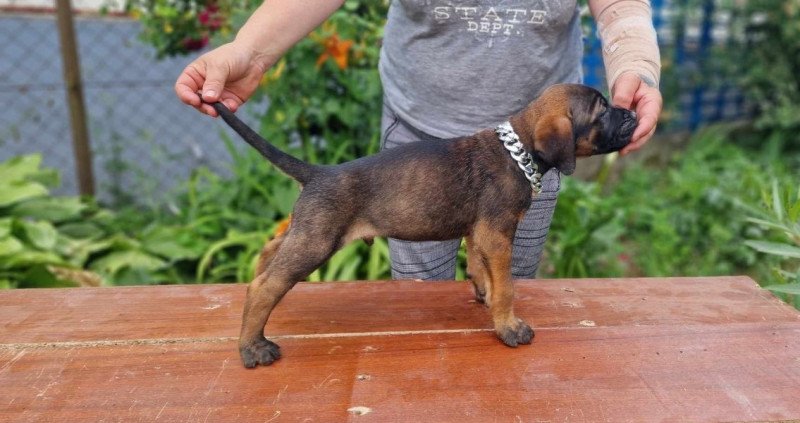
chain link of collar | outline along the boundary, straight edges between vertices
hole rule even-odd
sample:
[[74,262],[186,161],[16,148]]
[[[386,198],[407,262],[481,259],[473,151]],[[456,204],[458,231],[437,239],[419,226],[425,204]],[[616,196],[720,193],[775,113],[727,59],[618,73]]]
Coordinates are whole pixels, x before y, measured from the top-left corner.
[[506,121],[497,126],[495,130],[505,149],[508,150],[511,156],[517,163],[519,167],[524,173],[525,177],[530,181],[532,190],[534,194],[539,194],[542,190],[542,175],[538,169],[538,164],[533,160],[532,155],[525,150],[517,135],[511,126],[510,122]]

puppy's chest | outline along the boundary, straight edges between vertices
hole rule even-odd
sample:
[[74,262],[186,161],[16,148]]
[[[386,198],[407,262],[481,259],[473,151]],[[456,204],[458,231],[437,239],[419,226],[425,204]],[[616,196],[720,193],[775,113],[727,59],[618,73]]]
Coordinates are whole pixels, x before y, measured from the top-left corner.
[[473,171],[470,190],[474,192],[481,203],[513,211],[520,211],[528,208],[532,199],[532,192],[530,184],[519,169],[512,168],[508,163],[497,163],[491,166],[483,165]]

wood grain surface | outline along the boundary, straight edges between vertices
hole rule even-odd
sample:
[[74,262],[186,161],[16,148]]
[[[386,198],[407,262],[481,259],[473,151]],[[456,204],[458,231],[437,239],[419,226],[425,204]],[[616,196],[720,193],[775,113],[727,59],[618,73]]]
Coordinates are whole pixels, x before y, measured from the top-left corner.
[[236,340],[244,291],[243,285],[213,285],[0,291],[0,421],[291,421],[328,422],[351,421],[474,422],[589,421],[776,421],[800,419],[800,315],[745,277],[705,278],[541,280],[516,282],[516,312],[537,328],[534,344],[514,349],[503,346],[492,334],[487,310],[472,301],[468,285],[456,282],[364,282],[297,285],[277,310],[266,331],[281,345],[284,357],[269,368],[244,369],[238,359]]

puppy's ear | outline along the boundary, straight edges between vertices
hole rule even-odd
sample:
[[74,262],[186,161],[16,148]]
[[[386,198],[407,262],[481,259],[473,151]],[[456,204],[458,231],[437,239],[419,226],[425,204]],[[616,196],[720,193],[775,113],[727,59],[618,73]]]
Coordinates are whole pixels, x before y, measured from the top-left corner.
[[541,155],[543,160],[557,168],[562,174],[569,175],[574,172],[576,165],[576,149],[571,120],[565,116],[549,116],[540,119],[535,128],[535,144]]

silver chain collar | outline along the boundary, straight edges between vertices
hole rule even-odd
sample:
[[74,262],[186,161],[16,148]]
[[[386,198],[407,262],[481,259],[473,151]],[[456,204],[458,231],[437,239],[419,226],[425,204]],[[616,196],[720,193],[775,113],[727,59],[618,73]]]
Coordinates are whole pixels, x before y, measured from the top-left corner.
[[538,195],[542,190],[542,174],[539,172],[537,163],[533,161],[531,154],[526,151],[520,141],[518,136],[513,129],[509,121],[507,121],[497,126],[495,130],[499,139],[503,142],[503,146],[508,150],[511,156],[517,163],[519,167],[524,173],[525,177],[530,181],[533,193]]

